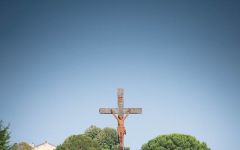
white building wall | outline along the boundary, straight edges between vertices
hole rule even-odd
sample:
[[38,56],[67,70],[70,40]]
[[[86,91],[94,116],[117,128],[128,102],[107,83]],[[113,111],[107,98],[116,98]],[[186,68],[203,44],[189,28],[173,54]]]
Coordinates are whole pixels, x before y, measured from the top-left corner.
[[56,147],[46,142],[44,143],[34,147],[33,150],[52,150],[56,149]]

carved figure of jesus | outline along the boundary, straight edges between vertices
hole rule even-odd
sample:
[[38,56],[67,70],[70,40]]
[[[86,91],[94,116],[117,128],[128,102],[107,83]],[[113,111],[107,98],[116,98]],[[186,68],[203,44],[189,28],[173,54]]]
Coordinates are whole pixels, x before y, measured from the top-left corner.
[[126,134],[126,130],[124,126],[124,122],[126,118],[127,118],[129,114],[129,110],[128,110],[126,115],[124,117],[120,115],[116,116],[114,111],[115,110],[111,109],[111,112],[114,117],[118,122],[118,128],[117,128],[119,143],[120,147],[123,147],[124,135]]
[[[142,112],[142,108],[124,108],[124,98],[123,100],[124,90],[121,88],[119,88],[117,92],[118,100],[118,108],[100,108],[99,111],[100,114],[112,114],[116,120],[117,120],[118,124],[117,132],[118,134],[119,150],[123,150],[124,148],[124,135],[126,134],[126,130],[124,126],[124,122],[126,118],[127,118],[129,114],[141,114]],[[118,116],[115,115],[118,114]]]

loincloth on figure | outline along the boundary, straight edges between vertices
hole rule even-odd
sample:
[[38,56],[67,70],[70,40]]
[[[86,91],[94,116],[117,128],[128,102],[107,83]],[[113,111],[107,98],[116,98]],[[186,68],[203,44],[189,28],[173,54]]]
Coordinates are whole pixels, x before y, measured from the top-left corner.
[[124,136],[122,135],[126,134],[126,130],[125,127],[118,127],[117,129],[119,136]]

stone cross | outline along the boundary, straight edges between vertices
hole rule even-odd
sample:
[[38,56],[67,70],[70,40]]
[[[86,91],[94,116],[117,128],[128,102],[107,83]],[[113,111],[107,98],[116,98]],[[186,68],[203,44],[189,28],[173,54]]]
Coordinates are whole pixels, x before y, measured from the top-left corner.
[[[124,146],[124,134],[126,134],[126,131],[124,125],[124,121],[130,113],[131,114],[141,114],[142,112],[142,108],[124,108],[124,98],[123,100],[124,90],[121,88],[120,87],[117,91],[118,101],[118,108],[100,108],[99,111],[100,114],[111,114],[117,119],[118,123],[118,130],[117,128],[118,133],[119,145],[119,150],[123,150]],[[118,114],[118,118],[116,115],[114,114]]]

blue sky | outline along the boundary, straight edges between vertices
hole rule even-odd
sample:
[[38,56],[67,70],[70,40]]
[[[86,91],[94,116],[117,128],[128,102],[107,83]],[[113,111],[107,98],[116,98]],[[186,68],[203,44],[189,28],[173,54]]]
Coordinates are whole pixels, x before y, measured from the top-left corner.
[[117,123],[111,115],[100,115],[97,110],[101,107],[117,107],[116,88],[121,87],[125,89],[125,107],[143,107],[143,115],[130,115],[126,123],[127,133],[124,144],[134,150],[140,149],[141,145],[158,135],[174,133],[190,134],[205,142],[213,149],[218,150],[235,149],[239,148],[240,104],[240,51],[239,37],[240,33],[240,3],[233,1],[112,1],[54,1],[0,1],[0,8],[0,107],[0,118],[10,125],[12,143],[24,141],[37,144],[41,143],[47,140],[51,143],[57,145],[63,142],[65,138],[73,134],[79,134],[92,124],[102,127],[116,127]]

